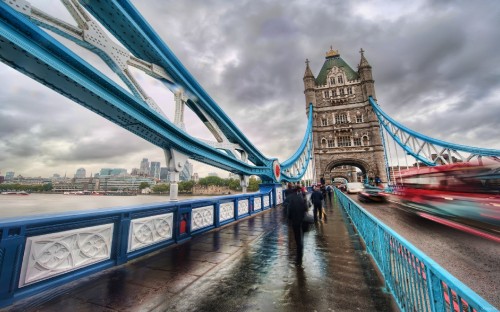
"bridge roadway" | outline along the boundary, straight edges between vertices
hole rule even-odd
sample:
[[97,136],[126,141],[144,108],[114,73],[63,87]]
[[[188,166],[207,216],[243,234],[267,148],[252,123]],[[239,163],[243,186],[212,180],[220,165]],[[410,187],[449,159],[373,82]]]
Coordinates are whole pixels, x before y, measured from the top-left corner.
[[22,300],[1,311],[231,311],[397,311],[391,296],[382,291],[382,284],[368,256],[363,252],[358,238],[344,221],[341,210],[335,205],[328,205],[326,221],[319,221],[304,237],[305,248],[302,266],[295,259],[296,251],[292,233],[280,208],[272,209],[194,238],[184,243],[171,246],[155,253],[93,275],[30,298]]

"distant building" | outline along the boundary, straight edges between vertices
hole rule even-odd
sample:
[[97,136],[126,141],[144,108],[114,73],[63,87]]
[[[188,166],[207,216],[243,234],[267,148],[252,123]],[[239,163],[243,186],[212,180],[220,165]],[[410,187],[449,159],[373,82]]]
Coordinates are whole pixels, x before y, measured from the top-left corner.
[[169,179],[170,175],[167,167],[161,167],[160,170],[160,180],[165,181],[169,181]]
[[129,176],[109,176],[107,177],[100,177],[98,183],[96,183],[99,191],[107,191],[105,192],[112,191],[138,191],[139,187],[142,182],[146,182],[151,185],[155,185],[154,179],[145,177]]
[[10,180],[14,179],[15,172],[13,172],[9,171],[11,172],[6,172],[5,179],[6,181],[10,181]]
[[230,172],[229,175],[229,179],[237,179],[237,180],[239,179],[239,175],[235,173]]
[[140,168],[139,175],[148,176],[150,172],[150,167],[149,160],[147,158],[143,158],[140,164]]
[[212,173],[208,173],[208,177],[215,176],[213,177],[218,177],[218,174],[214,172],[210,172]]
[[73,176],[76,178],[85,178],[86,176],[86,170],[83,168],[79,168],[78,170],[77,168],[76,174]]
[[99,177],[104,176],[124,176],[128,175],[127,170],[123,168],[103,168],[100,170]]
[[131,171],[131,175],[134,176],[138,176],[140,173],[140,169],[138,168],[133,168]]
[[5,181],[5,177],[4,176],[0,176],[0,184],[4,182]]
[[154,178],[159,179],[160,177],[160,162],[158,162],[152,161],[150,165],[150,170],[149,175]]
[[198,183],[199,181],[199,177],[198,173],[194,173],[193,175],[193,179],[195,183]]
[[193,165],[188,161],[187,160],[182,170],[179,175],[179,180],[182,181],[190,181],[192,177],[193,171]]

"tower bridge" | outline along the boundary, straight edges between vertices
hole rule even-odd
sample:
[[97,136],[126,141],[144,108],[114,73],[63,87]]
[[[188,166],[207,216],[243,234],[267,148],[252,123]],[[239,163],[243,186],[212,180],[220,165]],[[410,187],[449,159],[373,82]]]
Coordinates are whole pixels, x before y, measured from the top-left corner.
[[[412,157],[418,165],[433,167],[439,164],[467,163],[473,168],[487,162],[495,164],[491,171],[481,170],[482,185],[496,185],[500,151],[445,142],[418,133],[397,122],[381,110],[376,98],[372,68],[361,48],[359,65],[355,71],[332,47],[327,53],[321,71],[315,77],[307,60],[303,79],[307,128],[302,141],[295,153],[285,160],[267,157],[253,145],[200,85],[130,2],[123,0],[97,1],[62,1],[75,23],[67,23],[25,0],[2,0],[0,4],[0,58],[2,62],[162,149],[170,172],[171,202],[154,205],[0,221],[0,306],[31,310],[29,298],[49,309],[75,304],[88,308],[139,309],[209,310],[220,305],[238,310],[269,309],[273,307],[251,301],[254,290],[258,300],[274,300],[266,294],[282,290],[289,293],[279,307],[286,310],[293,303],[305,311],[319,302],[318,308],[385,310],[393,308],[408,311],[494,311],[494,307],[350,198],[336,190],[335,201],[327,201],[327,214],[333,224],[316,224],[309,239],[319,248],[308,259],[324,271],[309,271],[311,285],[305,285],[304,271],[299,269],[292,274],[283,258],[295,253],[293,247],[283,247],[288,228],[280,213],[284,195],[281,183],[324,178],[330,182],[335,178],[353,179],[359,169],[365,182],[377,177],[394,189],[398,187],[393,158]],[[244,191],[241,195],[177,202],[178,176],[189,158],[238,174]],[[156,79],[174,94],[174,117],[171,121],[130,72],[133,67]],[[61,36],[98,55],[126,86],[126,90],[50,34]],[[214,137],[209,141],[198,138],[186,131],[184,109],[189,107]],[[258,193],[245,193],[250,175],[260,176],[263,182]],[[313,285],[325,288],[322,296],[308,296],[304,289]],[[361,246],[350,224],[354,227],[375,265],[361,255]],[[383,289],[391,293],[392,299],[386,297],[377,283],[375,269],[383,277]],[[293,280],[297,288],[291,290],[281,278]],[[350,278],[354,282],[341,288],[337,282]],[[93,292],[88,280],[97,282],[97,294]],[[71,288],[69,282],[82,283],[85,288]],[[170,289],[165,282],[183,280]],[[499,225],[488,219],[490,230]],[[499,211],[489,208],[493,220]],[[279,268],[280,276],[273,275],[272,268]],[[58,291],[74,293],[57,297]],[[137,295],[149,299],[143,303]],[[398,175],[403,179],[398,162]]]

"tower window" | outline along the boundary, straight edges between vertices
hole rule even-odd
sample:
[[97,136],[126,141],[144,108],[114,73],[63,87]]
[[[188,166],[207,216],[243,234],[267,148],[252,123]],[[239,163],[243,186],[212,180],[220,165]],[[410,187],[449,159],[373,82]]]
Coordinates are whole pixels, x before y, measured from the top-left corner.
[[348,87],[348,94],[353,94],[353,92],[352,87]]
[[321,125],[323,126],[327,126],[327,119],[326,118],[322,118],[321,121]]
[[336,78],[332,77],[330,79],[330,84],[333,85],[335,84],[335,79]]
[[359,146],[363,145],[361,143],[361,138],[355,138],[353,139],[354,145],[355,146]]
[[343,124],[348,122],[347,117],[347,115],[345,114],[339,114],[335,116],[335,123],[338,124]]
[[343,96],[344,94],[344,88],[340,88],[339,91],[340,91],[340,95]]
[[338,76],[338,82],[339,84],[343,84],[343,77],[342,76]]
[[333,148],[334,146],[334,140],[330,139],[328,141],[328,148]]
[[357,115],[356,118],[356,123],[362,123],[363,121],[363,116],[361,115]]
[[351,146],[351,137],[347,136],[339,136],[337,141],[338,143],[338,147],[346,147]]
[[324,98],[328,98],[328,91],[324,91]]
[[335,89],[333,90],[332,91],[332,96],[335,97],[337,96],[337,93]]

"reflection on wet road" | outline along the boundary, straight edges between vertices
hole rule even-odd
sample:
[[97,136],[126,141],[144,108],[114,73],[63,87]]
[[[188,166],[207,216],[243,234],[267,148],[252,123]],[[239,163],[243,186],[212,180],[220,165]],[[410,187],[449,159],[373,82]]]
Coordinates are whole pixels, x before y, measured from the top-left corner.
[[338,207],[328,207],[328,220],[317,223],[304,236],[304,254],[302,266],[297,264],[293,234],[284,217],[281,208],[271,210],[195,238],[183,244],[171,247],[149,256],[131,262],[123,266],[112,269],[55,291],[61,296],[43,294],[26,302],[19,302],[13,310],[53,311],[72,304],[72,312],[89,310],[114,311],[320,311],[392,311],[390,297],[381,290],[382,285],[366,255],[361,251],[357,237],[349,233]]

